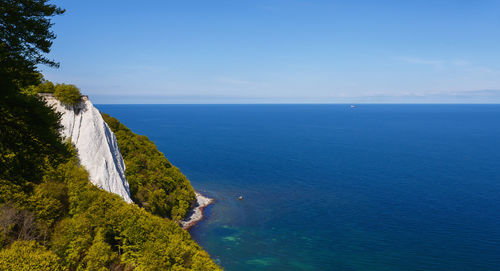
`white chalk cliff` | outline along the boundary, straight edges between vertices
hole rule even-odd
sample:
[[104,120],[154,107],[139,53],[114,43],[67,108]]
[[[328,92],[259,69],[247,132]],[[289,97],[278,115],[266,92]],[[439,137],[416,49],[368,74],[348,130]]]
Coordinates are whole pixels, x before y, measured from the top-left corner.
[[61,123],[63,127],[60,132],[63,137],[70,138],[73,143],[76,147],[81,165],[88,171],[91,182],[100,188],[118,195],[122,197],[126,202],[131,202],[129,186],[125,176],[125,165],[114,134],[103,119],[99,111],[97,110],[86,96],[82,96],[82,102],[75,106],[68,106],[61,104],[61,102],[50,94],[40,94],[46,100],[48,105],[53,107],[56,111],[62,113]]

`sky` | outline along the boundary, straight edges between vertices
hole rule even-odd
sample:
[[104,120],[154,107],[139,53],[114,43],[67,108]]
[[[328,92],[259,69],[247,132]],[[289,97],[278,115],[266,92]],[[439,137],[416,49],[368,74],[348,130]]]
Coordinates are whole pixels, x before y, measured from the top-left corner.
[[49,56],[62,64],[59,69],[40,67],[46,79],[56,82],[75,84],[97,104],[130,103],[422,103],[500,103],[500,1],[467,0],[397,1],[246,0],[118,1],[59,1],[53,3],[66,9],[66,13],[53,19],[53,30],[57,36]]

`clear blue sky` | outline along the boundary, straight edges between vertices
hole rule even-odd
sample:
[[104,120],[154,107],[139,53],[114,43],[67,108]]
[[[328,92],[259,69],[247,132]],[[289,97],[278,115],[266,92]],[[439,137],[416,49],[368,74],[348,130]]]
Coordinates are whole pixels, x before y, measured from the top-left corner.
[[54,20],[57,37],[51,56],[62,63],[60,69],[42,68],[46,78],[53,81],[76,84],[97,103],[217,103],[346,102],[500,102],[500,1],[400,1],[229,0],[171,1],[52,1],[68,11]]

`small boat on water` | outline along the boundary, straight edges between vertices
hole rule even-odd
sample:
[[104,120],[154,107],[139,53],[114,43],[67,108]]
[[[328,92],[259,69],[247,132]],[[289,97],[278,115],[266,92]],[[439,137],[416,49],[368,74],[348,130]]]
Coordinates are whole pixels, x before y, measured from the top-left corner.
[[357,106],[353,105],[350,105],[350,108],[355,108]]

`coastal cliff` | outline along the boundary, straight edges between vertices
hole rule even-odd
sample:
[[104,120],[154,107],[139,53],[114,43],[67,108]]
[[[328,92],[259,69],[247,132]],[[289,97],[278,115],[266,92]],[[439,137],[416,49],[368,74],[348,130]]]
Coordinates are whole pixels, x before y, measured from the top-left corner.
[[[58,66],[57,62],[47,57],[54,39],[52,16],[64,13],[64,9],[45,1],[29,1],[3,1],[1,17],[2,25],[1,37],[0,94],[0,270],[44,270],[49,271],[72,270],[221,270],[204,250],[193,240],[188,232],[180,228],[177,218],[182,217],[194,199],[194,193],[187,179],[174,167],[164,162],[143,174],[141,159],[157,162],[158,151],[151,145],[148,152],[128,150],[129,165],[139,165],[135,169],[131,166],[125,179],[125,163],[117,139],[103,119],[100,113],[75,85],[46,81],[39,72],[40,65]],[[131,203],[143,199],[140,206]],[[158,169],[156,175],[151,174],[153,169]]]
[[[97,110],[88,99],[79,95],[72,105],[62,104],[51,95],[36,95],[50,83],[45,83],[0,99],[0,234],[0,270],[213,270],[221,270],[204,250],[193,241],[189,233],[179,227],[179,221],[190,208],[194,192],[187,178],[160,153],[153,144],[143,136],[129,134],[122,125],[115,137]],[[132,191],[128,197],[128,180],[123,177],[126,162]],[[134,170],[145,165],[139,161],[147,162],[147,169],[134,174]],[[78,90],[65,85],[55,85],[55,95],[60,88]],[[150,198],[146,191],[153,191]],[[142,205],[130,204],[131,200]],[[63,137],[72,140],[64,142]]]
[[127,168],[125,173],[130,187],[130,194],[133,201],[147,211],[162,217],[170,218],[175,221],[179,221],[183,219],[197,203],[195,192],[188,179],[182,172],[169,161],[163,153],[159,151],[155,143],[146,136],[136,134],[117,119],[107,114],[102,113],[103,118],[113,132],[115,133],[120,150]]
[[[100,112],[85,95],[81,95],[81,101],[73,105],[69,105],[62,102],[51,93],[39,93],[45,102],[55,111],[61,114],[60,122],[62,127],[59,132],[64,139],[69,139],[75,146],[80,163],[89,173],[90,181],[99,188],[118,195],[127,203],[134,202],[149,211],[158,215],[179,220],[180,224],[184,229],[188,229],[202,219],[203,208],[212,203],[213,200],[205,197],[198,192],[193,199],[193,190],[186,177],[159,152],[154,144],[145,137],[137,135],[132,132],[117,120],[106,114]],[[168,181],[154,184],[151,176],[155,176],[160,180]],[[126,163],[134,170],[126,172]],[[142,174],[136,174],[138,166],[142,168]],[[129,140],[136,137],[137,141]],[[162,190],[162,194],[155,193]],[[147,186],[140,185],[145,182]],[[135,150],[132,154],[130,149]],[[130,180],[126,181],[129,175]],[[140,159],[136,159],[139,155]]]
[[64,105],[56,98],[52,94],[44,93],[39,95],[57,112],[62,113],[61,122],[62,128],[60,132],[63,137],[69,139],[75,145],[81,165],[88,171],[91,182],[100,188],[118,195],[126,202],[131,203],[130,190],[125,174],[125,164],[119,149],[116,137],[109,127],[103,119],[99,111],[93,105],[87,96],[82,96],[82,101],[74,106]]

